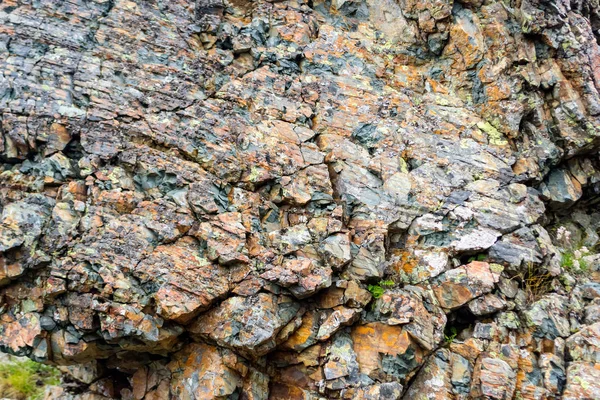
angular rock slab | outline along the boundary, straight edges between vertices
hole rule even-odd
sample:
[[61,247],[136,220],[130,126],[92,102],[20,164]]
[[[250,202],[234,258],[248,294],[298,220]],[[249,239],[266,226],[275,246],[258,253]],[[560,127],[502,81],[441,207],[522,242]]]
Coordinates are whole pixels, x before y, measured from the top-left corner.
[[241,362],[236,355],[227,350],[201,343],[192,343],[174,355],[173,359],[167,366],[172,375],[170,386],[170,398],[187,399],[204,399],[211,400],[224,399],[237,393],[245,392],[249,395],[255,395],[250,398],[267,400],[268,394],[268,379],[256,371],[248,370],[248,367],[242,367]]
[[372,378],[379,378],[383,380],[409,379],[423,362],[423,351],[411,338],[409,334],[399,326],[392,326],[380,323],[370,323],[370,324],[354,326],[351,331],[351,336],[353,343],[353,349],[356,354],[360,372]]
[[181,323],[187,323],[200,312],[207,309],[215,301],[229,292],[229,272],[226,268],[211,262],[206,258],[201,249],[198,241],[190,237],[185,237],[172,244],[159,246],[134,269],[134,275],[143,281],[154,281],[162,283],[154,295],[156,300],[158,313],[166,319]]
[[238,351],[242,354],[257,357],[264,355],[271,351],[282,339],[278,337],[278,333],[294,318],[300,309],[300,305],[288,297],[264,293],[260,293],[254,296],[244,297],[231,297],[201,316],[189,326],[189,332],[195,337],[211,340],[222,346]]
[[500,272],[502,271],[502,267],[496,264],[491,264],[475,261],[471,263],[448,271],[437,278],[435,283],[432,288],[441,306],[446,309],[450,310],[458,308],[477,297],[492,291],[495,284],[499,282]]

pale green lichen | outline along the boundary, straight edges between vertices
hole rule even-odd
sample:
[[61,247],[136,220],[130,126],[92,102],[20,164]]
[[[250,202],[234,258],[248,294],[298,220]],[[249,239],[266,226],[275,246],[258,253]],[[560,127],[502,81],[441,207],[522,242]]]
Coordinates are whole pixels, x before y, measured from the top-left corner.
[[503,272],[504,271],[504,267],[502,265],[494,263],[491,263],[490,266],[490,270],[495,273],[499,274]]
[[487,134],[488,138],[490,144],[498,146],[503,146],[508,144],[507,140],[504,137],[501,132],[500,132],[493,126],[488,122],[477,122],[477,127],[485,133]]
[[578,384],[585,390],[587,390],[589,387],[589,383],[578,376],[574,376],[573,379],[574,382]]
[[247,179],[250,182],[256,182],[260,176],[260,172],[257,168],[253,166]]
[[407,162],[401,157],[399,157],[399,167],[401,172],[404,173],[408,173],[409,171]]

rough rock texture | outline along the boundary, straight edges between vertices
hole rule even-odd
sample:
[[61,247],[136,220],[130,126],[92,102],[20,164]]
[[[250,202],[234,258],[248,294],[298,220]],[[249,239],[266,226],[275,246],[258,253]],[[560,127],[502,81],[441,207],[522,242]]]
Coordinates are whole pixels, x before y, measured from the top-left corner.
[[510,399],[600,399],[600,75],[600,5],[598,0],[463,0],[285,0],[3,0],[0,9],[0,350],[57,365],[79,385],[47,394],[52,399]]

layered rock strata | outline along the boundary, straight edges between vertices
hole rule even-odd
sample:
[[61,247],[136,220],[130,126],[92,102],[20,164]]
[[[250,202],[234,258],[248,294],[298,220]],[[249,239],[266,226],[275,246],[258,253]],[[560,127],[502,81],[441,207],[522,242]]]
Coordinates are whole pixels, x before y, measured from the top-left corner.
[[597,0],[462,0],[283,0],[4,0],[0,10],[0,350],[58,366],[79,386],[47,393],[52,399],[600,399],[600,95],[600,6]]

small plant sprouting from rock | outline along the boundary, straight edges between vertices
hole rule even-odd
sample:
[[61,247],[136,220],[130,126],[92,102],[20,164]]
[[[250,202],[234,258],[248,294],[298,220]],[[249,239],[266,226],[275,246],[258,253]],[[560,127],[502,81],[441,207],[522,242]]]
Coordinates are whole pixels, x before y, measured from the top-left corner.
[[485,254],[478,254],[480,255],[470,257],[468,260],[468,263],[470,263],[474,261],[484,261],[487,259],[487,255]]
[[369,285],[368,288],[369,291],[375,299],[376,299],[380,298],[383,294],[386,288],[394,286],[395,282],[392,280],[388,279],[386,280],[381,280],[378,284],[374,285]]
[[526,271],[518,275],[521,280],[523,288],[527,295],[528,300],[533,303],[545,294],[550,292],[552,288],[552,283],[553,277],[550,273],[543,269],[535,266],[531,263],[528,263]]
[[377,299],[381,297],[383,295],[384,291],[384,289],[379,285],[369,285],[368,287],[368,291],[372,294],[373,298]]
[[571,233],[568,229],[563,226],[560,226],[556,231],[556,239],[559,244],[563,247],[569,247],[571,242]]
[[589,270],[589,266],[583,257],[590,251],[585,247],[581,247],[580,249],[573,251],[566,251],[562,253],[561,262],[561,266],[566,270],[575,273],[587,273]]
[[455,326],[451,326],[444,335],[444,340],[446,345],[450,345],[458,335],[458,330]]
[[395,285],[395,282],[393,280],[389,279],[385,280],[381,280],[379,283],[380,286],[385,287],[391,287]]

